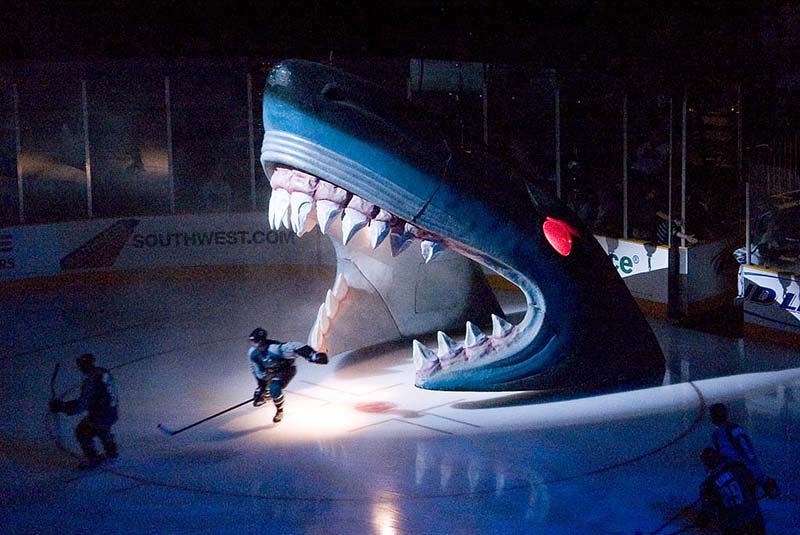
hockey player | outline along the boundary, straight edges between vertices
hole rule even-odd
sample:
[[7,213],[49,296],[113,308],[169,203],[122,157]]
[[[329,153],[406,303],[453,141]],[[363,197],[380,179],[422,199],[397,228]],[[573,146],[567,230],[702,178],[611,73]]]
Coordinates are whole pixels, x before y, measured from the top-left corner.
[[115,391],[113,378],[108,369],[95,366],[95,356],[89,352],[76,358],[76,363],[84,377],[81,384],[79,397],[73,400],[67,401],[52,399],[49,404],[51,412],[57,413],[62,412],[68,415],[73,415],[88,412],[75,429],[75,435],[85,456],[80,464],[80,468],[89,468],[99,464],[105,459],[95,449],[94,438],[98,437],[103,446],[107,458],[115,458],[119,455],[111,428],[118,418],[118,403]]
[[715,448],[705,448],[700,457],[709,474],[700,486],[700,495],[702,509],[694,524],[701,528],[707,528],[711,522],[715,521],[722,535],[764,535],[765,525],[756,494],[758,483],[756,479],[743,463],[726,459]]
[[328,364],[327,355],[323,352],[316,352],[309,346],[300,342],[282,342],[269,339],[266,330],[262,328],[257,328],[251,333],[249,338],[253,346],[248,353],[252,372],[257,381],[258,385],[254,393],[253,405],[257,407],[266,403],[267,399],[271,396],[276,408],[276,413],[273,419],[274,424],[280,422],[283,417],[284,396],[283,391],[297,372],[294,361],[299,356],[305,358],[310,362],[318,364]]
[[715,428],[712,434],[712,441],[715,449],[726,459],[740,462],[746,466],[769,497],[776,497],[779,493],[777,482],[773,479],[766,476],[757,458],[755,451],[749,438],[743,429],[738,425],[728,420],[728,414],[726,406],[722,403],[714,403],[709,409],[710,419]]

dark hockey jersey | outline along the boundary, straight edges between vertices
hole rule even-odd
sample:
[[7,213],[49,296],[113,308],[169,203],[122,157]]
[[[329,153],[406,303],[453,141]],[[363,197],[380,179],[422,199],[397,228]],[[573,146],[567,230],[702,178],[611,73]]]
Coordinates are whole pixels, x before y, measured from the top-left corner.
[[81,385],[80,394],[78,398],[65,403],[64,408],[65,414],[72,415],[88,411],[88,418],[92,423],[100,425],[110,425],[117,421],[118,415],[118,404],[113,377],[107,369],[95,366],[85,377]]

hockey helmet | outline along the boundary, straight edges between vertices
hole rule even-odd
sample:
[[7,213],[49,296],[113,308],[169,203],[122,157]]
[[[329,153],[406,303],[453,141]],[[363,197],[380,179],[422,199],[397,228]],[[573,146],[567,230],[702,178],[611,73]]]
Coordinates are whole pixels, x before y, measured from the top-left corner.
[[255,329],[251,332],[249,337],[250,341],[255,344],[262,344],[266,343],[268,339],[267,337],[268,335],[266,330],[260,327]]
[[80,370],[85,371],[92,369],[94,367],[96,359],[92,353],[85,353],[76,358],[76,365]]

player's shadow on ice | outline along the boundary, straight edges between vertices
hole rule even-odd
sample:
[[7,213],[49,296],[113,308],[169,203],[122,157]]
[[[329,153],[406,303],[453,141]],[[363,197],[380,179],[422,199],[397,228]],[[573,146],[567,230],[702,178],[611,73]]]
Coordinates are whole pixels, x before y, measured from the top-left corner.
[[271,422],[269,424],[241,430],[237,431],[218,431],[214,433],[209,437],[209,441],[218,442],[234,440],[251,434],[278,428],[277,426]]

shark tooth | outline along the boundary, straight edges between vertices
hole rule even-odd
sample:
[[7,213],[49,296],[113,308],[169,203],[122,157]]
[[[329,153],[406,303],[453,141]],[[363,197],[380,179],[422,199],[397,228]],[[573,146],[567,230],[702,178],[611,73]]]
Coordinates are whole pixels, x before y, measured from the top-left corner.
[[325,303],[320,305],[318,312],[316,324],[318,325],[320,333],[324,335],[329,331],[330,327],[330,319],[326,313]]
[[307,342],[309,346],[310,346],[318,351],[323,351],[322,347],[325,345],[325,340],[324,336],[320,331],[319,326],[316,320],[309,334]]
[[412,237],[404,232],[402,233],[397,233],[393,231],[389,235],[392,256],[395,257],[401,254],[411,243]]
[[445,333],[441,331],[437,331],[437,337],[438,343],[437,356],[441,359],[455,355],[461,348]]
[[467,348],[474,347],[484,342],[487,338],[485,334],[475,325],[468,321],[466,323],[466,335],[464,343],[464,347]]
[[372,248],[376,249],[390,233],[390,223],[386,221],[372,220],[369,225],[370,243]]
[[341,206],[336,203],[336,202],[328,200],[316,200],[317,218],[320,226],[320,230],[323,234],[327,234],[330,226],[341,213]]
[[347,245],[358,232],[367,225],[368,219],[366,215],[354,209],[347,207],[344,211],[344,215],[342,225],[343,244]]
[[273,190],[270,197],[269,212],[269,223],[271,228],[278,231],[285,215],[290,210],[290,194],[287,190],[280,188]]
[[349,287],[345,279],[343,274],[339,273],[336,278],[335,282],[332,289],[332,293],[335,298],[340,302],[343,300],[349,289]]
[[416,371],[419,370],[430,367],[436,364],[439,360],[435,353],[426,346],[417,340],[413,340],[412,345],[412,356]]
[[[289,196],[288,205],[283,212],[280,218],[280,225],[288,230],[291,230],[291,194],[287,189],[288,198]],[[281,212],[277,212],[276,215],[280,213]]]
[[421,241],[421,252],[423,259],[426,264],[428,263],[437,256],[445,249],[444,245],[440,242],[434,240],[430,240],[426,239],[426,240]]
[[293,191],[290,196],[291,214],[291,225],[292,229],[298,236],[302,236],[305,231],[305,224],[309,214],[314,206],[313,197],[306,193],[298,191]]
[[335,317],[339,307],[339,303],[338,299],[334,296],[333,292],[329,289],[326,294],[324,306],[325,306],[326,315],[330,318],[334,318]]
[[510,323],[492,313],[492,332],[491,336],[494,338],[500,338],[505,336],[510,333],[514,326]]

